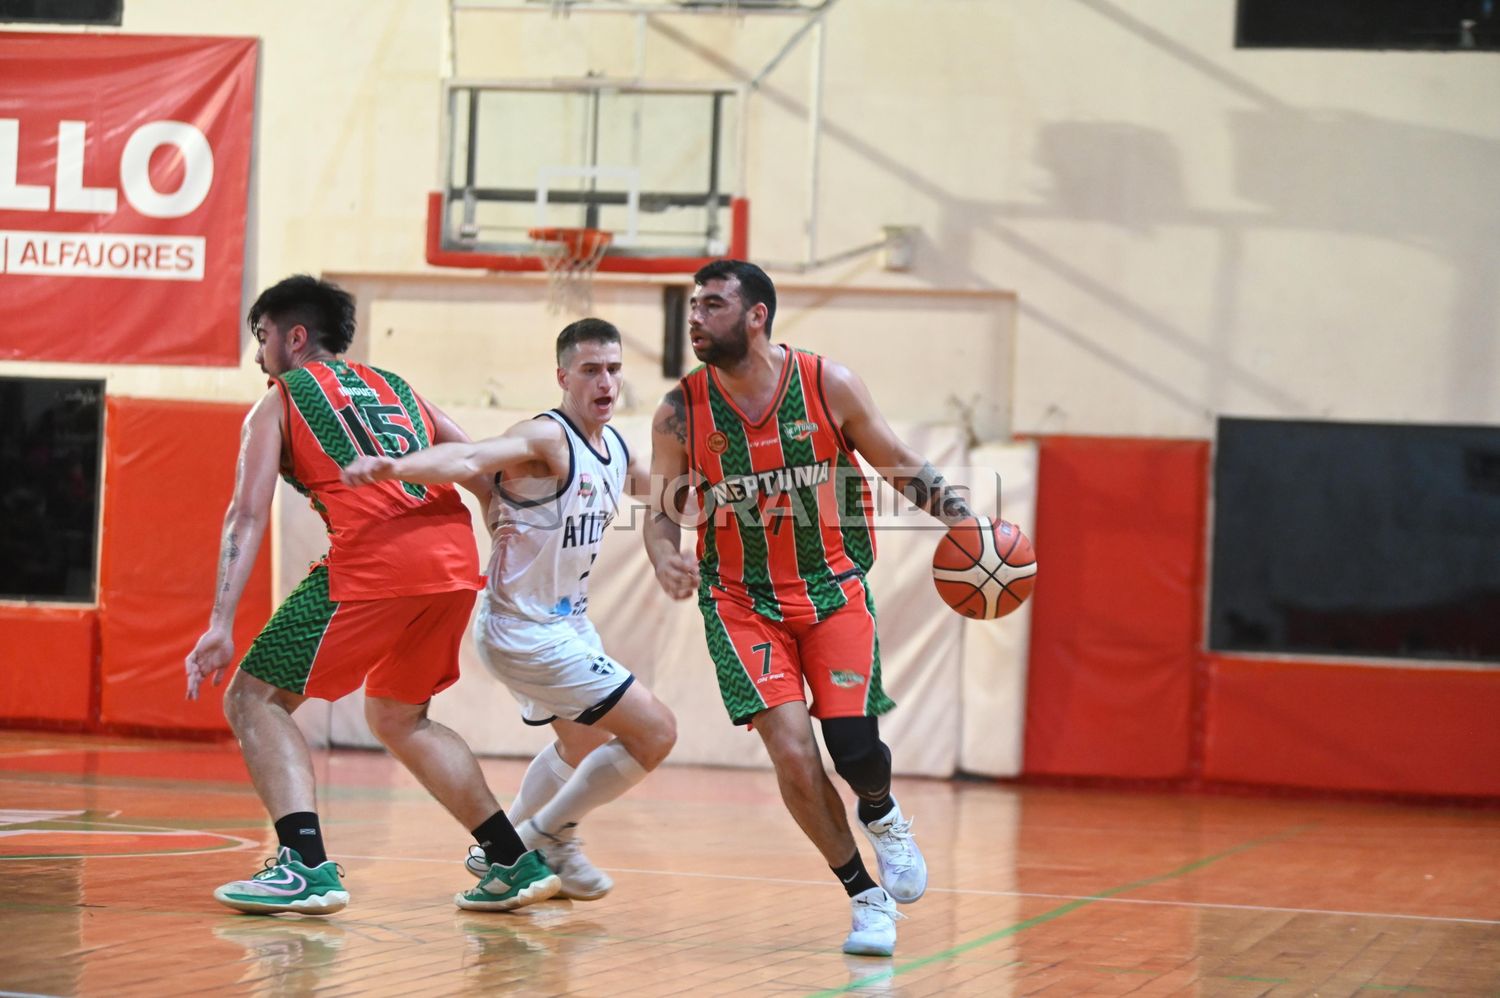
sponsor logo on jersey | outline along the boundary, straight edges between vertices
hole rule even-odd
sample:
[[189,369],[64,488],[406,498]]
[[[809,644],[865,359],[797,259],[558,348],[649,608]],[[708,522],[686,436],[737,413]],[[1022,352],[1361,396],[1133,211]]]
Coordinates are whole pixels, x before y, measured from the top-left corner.
[[781,427],[783,434],[793,441],[805,441],[818,431],[818,425],[814,422],[802,420],[782,423]]
[[594,485],[591,476],[586,473],[579,473],[579,495],[583,498],[587,499],[592,497],[594,492]]
[[719,505],[740,503],[758,496],[770,496],[794,489],[815,487],[829,481],[830,473],[830,462],[825,460],[814,464],[779,468],[748,475],[731,476],[712,486],[711,493],[714,502]]
[[728,449],[728,438],[722,431],[714,431],[707,436],[706,441],[707,449],[714,454],[722,454]]
[[845,689],[857,687],[864,684],[865,679],[859,672],[844,670],[834,670],[829,674],[834,686]]

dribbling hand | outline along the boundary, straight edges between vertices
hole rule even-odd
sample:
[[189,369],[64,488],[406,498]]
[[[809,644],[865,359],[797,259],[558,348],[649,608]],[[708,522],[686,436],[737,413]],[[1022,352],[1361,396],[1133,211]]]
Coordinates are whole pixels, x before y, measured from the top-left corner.
[[225,670],[232,660],[234,651],[232,634],[212,628],[201,636],[194,648],[185,661],[187,685],[186,699],[197,700],[201,682],[210,675],[214,686],[221,685]]
[[658,581],[665,593],[670,597],[677,600],[687,599],[696,592],[699,582],[698,566],[696,560],[685,554],[679,552],[661,558],[655,566],[655,570]]
[[395,460],[389,457],[379,456],[358,456],[342,469],[341,479],[345,485],[358,486],[372,483],[390,478],[396,465]]

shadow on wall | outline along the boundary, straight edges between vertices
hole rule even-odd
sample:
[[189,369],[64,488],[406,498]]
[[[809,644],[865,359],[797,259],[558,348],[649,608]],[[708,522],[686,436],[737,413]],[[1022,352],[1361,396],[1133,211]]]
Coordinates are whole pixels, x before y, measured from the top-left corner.
[[[1500,143],[1463,134],[1345,112],[1286,113],[1278,111],[1242,110],[1230,114],[1235,150],[1237,188],[1243,196],[1264,204],[1274,214],[1262,223],[1293,229],[1317,229],[1362,234],[1426,249],[1445,262],[1453,275],[1447,320],[1449,349],[1433,349],[1434,357],[1446,358],[1449,398],[1488,399],[1495,393],[1496,332],[1500,330],[1500,288],[1496,282],[1495,246],[1500,245],[1500,200],[1493,196],[1500,173]],[[1433,329],[1414,330],[1412,334],[1436,345],[1442,343],[1440,317],[1435,316]],[[1372,294],[1394,290],[1372,287]],[[1485,190],[1492,196],[1474,197]]]
[[[988,199],[966,198],[868,139],[863,120],[824,119],[822,140],[856,154],[865,166],[944,208],[932,231],[923,233],[922,274],[938,267],[944,284],[996,288],[995,274],[971,267],[977,241],[991,240],[1190,360],[1204,373],[1196,385],[1165,378],[1116,347],[1095,328],[1079,328],[1048,300],[1021,296],[1020,315],[1114,368],[1155,396],[1206,421],[1230,387],[1260,401],[1269,411],[1288,416],[1321,416],[1324,402],[1299,398],[1236,360],[1232,342],[1240,309],[1247,239],[1256,233],[1310,231],[1367,236],[1425,249],[1447,263],[1455,277],[1445,297],[1448,316],[1412,333],[1431,343],[1442,326],[1448,393],[1431,404],[1434,417],[1460,418],[1495,393],[1493,371],[1500,356],[1492,331],[1500,326],[1500,291],[1492,277],[1493,246],[1500,245],[1500,198],[1484,197],[1500,175],[1500,142],[1351,112],[1300,108],[1204,52],[1130,13],[1130,5],[1108,0],[1074,0],[1074,6],[1118,28],[1126,44],[1164,56],[1180,70],[1180,85],[1222,93],[1232,145],[1235,191],[1261,210],[1205,210],[1191,206],[1180,153],[1171,134],[1126,122],[1062,122],[1041,126],[1034,149],[1035,160],[1051,181],[1042,191]],[[1184,327],[1119,284],[1068,259],[1064,248],[1038,239],[1010,222],[1094,220],[1145,236],[1165,226],[1212,231],[1219,237],[1211,305],[1202,330]],[[654,22],[651,29],[731,78],[748,79],[744,69],[675,29]],[[806,103],[768,83],[759,90],[760,98],[786,112],[806,117]],[[1383,285],[1370,293],[1400,293]],[[998,115],[1007,98],[996,95]]]
[[[1052,179],[1044,203],[1019,211],[991,204],[992,217],[1057,217],[1104,222],[1144,236],[1163,226],[1208,227],[1223,233],[1214,310],[1219,331],[1230,329],[1239,291],[1238,269],[1245,237],[1261,231],[1321,231],[1382,239],[1428,251],[1444,261],[1454,275],[1447,320],[1449,348],[1432,351],[1447,357],[1450,397],[1464,397],[1467,411],[1495,391],[1491,375],[1499,358],[1495,338],[1476,333],[1500,328],[1500,292],[1494,280],[1493,247],[1500,242],[1500,199],[1473,197],[1500,177],[1500,144],[1471,136],[1344,112],[1295,112],[1279,107],[1230,112],[1236,193],[1265,207],[1263,211],[1202,211],[1188,206],[1174,145],[1165,133],[1125,123],[1063,123],[1042,129],[1035,158]],[[1195,339],[1133,310],[1119,292],[1083,274],[1068,274],[1059,261],[1050,267],[1188,353],[1198,349]],[[1246,385],[1287,413],[1308,413],[1307,407],[1252,379]],[[1412,332],[1433,342],[1442,326]],[[1031,259],[1049,266],[1047,256],[1027,247]],[[1370,293],[1400,293],[1384,285]],[[995,231],[1003,241],[1015,242],[1009,233]],[[1227,378],[1243,380],[1248,376],[1230,371]],[[972,204],[962,214],[972,220]]]

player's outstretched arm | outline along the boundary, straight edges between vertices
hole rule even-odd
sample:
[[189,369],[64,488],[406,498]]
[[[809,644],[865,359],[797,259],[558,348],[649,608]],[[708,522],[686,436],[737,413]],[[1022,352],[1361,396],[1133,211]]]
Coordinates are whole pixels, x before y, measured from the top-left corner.
[[973,514],[961,489],[952,486],[937,469],[896,435],[876,405],[867,387],[859,377],[845,366],[825,360],[823,374],[825,397],[845,439],[881,476],[916,505],[950,526]]
[[[471,438],[459,425],[444,412],[424,398],[418,397],[418,403],[425,408],[434,425],[432,444],[457,443],[471,443]],[[479,475],[456,483],[474,495],[478,501],[480,510],[487,509],[492,495],[493,475]]]
[[469,481],[479,476],[491,476],[509,466],[539,460],[553,465],[553,453],[562,439],[562,429],[551,421],[531,420],[517,425],[502,435],[478,441],[442,443],[397,458],[362,456],[356,458],[342,470],[341,478],[348,485],[362,485],[380,481],[395,480],[421,484],[440,484]]
[[219,685],[234,653],[232,630],[236,609],[247,583],[267,527],[282,451],[281,403],[278,390],[273,388],[253,408],[243,423],[234,492],[225,517],[220,549],[215,595],[210,624],[186,659],[187,698],[196,700],[202,680],[211,676],[214,685]]
[[687,429],[685,397],[680,387],[669,392],[658,409],[653,420],[650,495],[650,509],[644,531],[647,553],[662,589],[673,599],[687,599],[697,590],[698,570],[695,560],[681,551],[681,521],[687,496],[689,464],[686,445]]

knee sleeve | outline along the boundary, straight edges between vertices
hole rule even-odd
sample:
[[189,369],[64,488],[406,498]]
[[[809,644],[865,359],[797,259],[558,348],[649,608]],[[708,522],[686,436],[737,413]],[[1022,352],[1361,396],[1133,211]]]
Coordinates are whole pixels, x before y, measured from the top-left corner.
[[877,718],[872,717],[832,718],[821,722],[824,742],[837,772],[859,796],[878,799],[888,793],[891,776],[891,755],[889,749],[879,738]]

